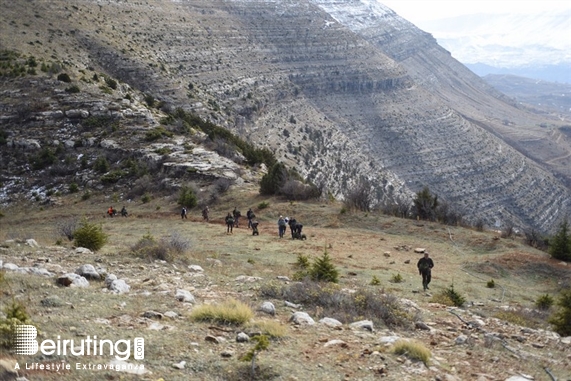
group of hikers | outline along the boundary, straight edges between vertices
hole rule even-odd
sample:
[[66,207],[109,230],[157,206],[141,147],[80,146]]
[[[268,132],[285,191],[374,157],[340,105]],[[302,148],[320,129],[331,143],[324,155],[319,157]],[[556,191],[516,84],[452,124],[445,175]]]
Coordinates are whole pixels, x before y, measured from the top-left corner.
[[278,233],[280,238],[283,238],[288,225],[291,231],[292,239],[305,239],[305,235],[302,232],[303,225],[297,221],[294,217],[290,218],[288,217],[284,217],[280,215],[278,222]]
[[[113,217],[117,215],[117,213],[116,209],[112,206],[111,205],[107,211],[107,215],[110,217]],[[126,217],[128,216],[128,213],[125,206],[123,206],[120,212],[121,216]]]
[[[233,227],[239,227],[239,221],[242,216],[240,211],[235,207],[233,211],[228,213],[225,218],[225,222],[227,226],[227,234],[233,234]],[[259,235],[258,227],[259,223],[255,218],[255,214],[250,207],[246,214],[248,222],[248,229],[252,229],[252,235]]]

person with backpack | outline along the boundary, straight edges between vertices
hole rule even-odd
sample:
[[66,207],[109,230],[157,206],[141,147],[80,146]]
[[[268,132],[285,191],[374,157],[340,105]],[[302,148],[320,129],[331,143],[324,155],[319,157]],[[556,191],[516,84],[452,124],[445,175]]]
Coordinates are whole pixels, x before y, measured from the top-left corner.
[[202,211],[202,215],[204,220],[207,222],[209,222],[209,208],[207,205]]
[[120,213],[121,213],[121,216],[126,217],[128,216],[128,213],[125,206],[123,206]]
[[258,227],[259,223],[258,221],[252,221],[252,224],[251,224],[253,232],[252,231],[252,235],[256,235],[255,236],[259,235]]
[[278,229],[279,237],[282,239],[285,233],[287,224],[286,223],[285,219],[280,214],[278,221]]
[[183,206],[181,210],[181,219],[187,219],[187,211],[186,207]]
[[227,234],[233,234],[234,218],[233,216],[229,211],[228,214],[225,219],[225,220],[227,227]]

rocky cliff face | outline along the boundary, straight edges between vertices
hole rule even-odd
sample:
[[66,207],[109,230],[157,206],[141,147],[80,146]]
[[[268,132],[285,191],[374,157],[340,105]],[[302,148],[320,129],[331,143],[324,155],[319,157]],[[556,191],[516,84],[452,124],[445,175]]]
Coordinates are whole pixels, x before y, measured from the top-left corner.
[[[435,40],[386,8],[370,1],[189,1],[167,2],[149,0],[142,2],[110,1],[85,1],[73,6],[63,1],[9,3],[2,15],[1,47],[41,59],[60,62],[85,87],[93,86],[92,72],[102,72],[164,103],[165,107],[184,107],[260,145],[268,146],[286,163],[340,198],[363,176],[374,183],[377,202],[389,203],[408,198],[426,184],[442,198],[460,207],[471,220],[483,219],[491,225],[509,223],[549,231],[569,213],[569,189],[553,173],[564,179],[569,175],[565,159],[570,147],[560,134],[556,120],[549,120],[526,112],[473,75],[436,44]],[[12,136],[27,137],[24,124],[9,124],[5,127]],[[10,81],[2,81],[3,90],[11,87]],[[5,106],[5,115],[15,110]]]

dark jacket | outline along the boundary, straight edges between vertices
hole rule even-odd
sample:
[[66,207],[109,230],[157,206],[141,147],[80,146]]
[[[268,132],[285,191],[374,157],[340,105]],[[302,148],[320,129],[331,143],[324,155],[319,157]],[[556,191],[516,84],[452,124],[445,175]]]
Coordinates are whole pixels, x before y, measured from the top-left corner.
[[419,272],[430,271],[434,266],[434,264],[431,258],[427,258],[423,257],[418,261],[417,266],[419,270]]

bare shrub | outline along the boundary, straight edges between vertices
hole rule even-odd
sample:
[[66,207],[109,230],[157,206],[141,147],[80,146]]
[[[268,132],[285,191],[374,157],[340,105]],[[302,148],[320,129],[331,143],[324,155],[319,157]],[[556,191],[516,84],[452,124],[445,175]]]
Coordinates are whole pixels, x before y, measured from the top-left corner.
[[67,219],[58,221],[56,224],[56,232],[60,234],[61,236],[65,236],[69,241],[73,241],[75,232],[78,226],[79,220],[77,217]]
[[190,249],[191,245],[190,240],[184,237],[178,232],[174,231],[169,237],[162,238],[162,242],[168,247],[169,251],[173,251],[178,254],[182,254],[186,252]]
[[164,260],[168,262],[171,261],[172,257],[169,252],[168,248],[164,245],[160,245],[151,234],[146,234],[134,245],[131,248],[132,253],[137,256],[150,261],[157,260]]
[[345,323],[350,323],[360,319],[366,318],[391,327],[410,327],[414,317],[404,310],[395,296],[381,293],[376,290],[361,289],[352,294],[344,291],[338,285],[331,283],[324,284],[312,281],[306,279],[302,282],[295,283],[290,285],[279,285],[271,284],[263,286],[260,291],[263,296],[287,301],[304,305],[305,307],[320,310],[322,315],[331,317]]
[[291,179],[286,180],[282,186],[278,190],[278,194],[282,195],[286,197],[291,200],[306,200],[320,197],[322,192],[319,188],[314,185],[309,184],[305,184],[301,181],[289,178]]
[[513,223],[509,222],[507,222],[503,228],[501,232],[501,238],[509,238],[513,236],[514,234],[514,227]]
[[214,190],[220,194],[226,193],[229,189],[234,183],[234,181],[230,179],[226,178],[219,178],[213,182],[213,186]]
[[460,210],[458,206],[453,205],[446,202],[442,202],[437,206],[436,212],[437,220],[446,225],[454,226],[458,226],[462,224],[463,220],[464,213]]
[[345,196],[345,204],[347,208],[352,209],[356,209],[362,211],[370,211],[372,200],[372,185],[368,179],[362,178],[355,186],[351,188]]
[[528,230],[524,231],[524,242],[528,245],[532,247],[536,248],[540,250],[546,251],[548,247],[548,244],[546,239],[542,237],[540,233],[532,229],[533,230]]

